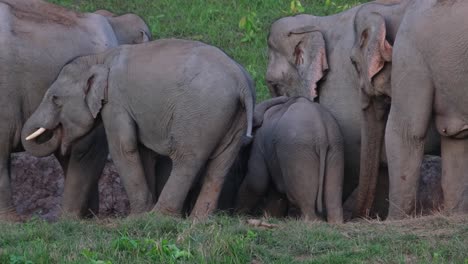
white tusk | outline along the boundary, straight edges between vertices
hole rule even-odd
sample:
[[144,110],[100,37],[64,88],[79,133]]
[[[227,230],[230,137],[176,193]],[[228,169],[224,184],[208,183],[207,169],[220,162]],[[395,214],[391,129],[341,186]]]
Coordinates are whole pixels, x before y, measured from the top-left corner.
[[46,131],[46,129],[41,127],[42,128],[40,128],[36,131],[27,137],[26,138],[27,141],[31,140],[36,138],[42,134]]

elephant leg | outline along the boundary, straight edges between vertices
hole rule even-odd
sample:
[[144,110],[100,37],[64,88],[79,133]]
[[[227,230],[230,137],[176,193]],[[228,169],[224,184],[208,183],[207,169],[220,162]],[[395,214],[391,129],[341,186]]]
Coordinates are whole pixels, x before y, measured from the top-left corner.
[[265,195],[268,190],[270,179],[266,163],[263,155],[258,144],[254,141],[248,163],[248,167],[246,175],[242,183],[236,199],[236,212],[244,214],[249,214],[257,205],[261,198]]
[[[64,172],[65,176],[64,191],[62,206],[63,212],[66,216],[72,217],[91,216],[99,213],[99,203],[98,182],[106,163],[108,151],[107,143],[103,126],[99,125],[87,135],[74,144],[68,161],[65,167],[66,171]],[[65,165],[62,158],[59,158],[63,167]]]
[[[241,126],[234,126],[234,130],[229,132],[227,137],[232,139],[231,143],[217,156],[207,164],[206,174],[202,176],[203,178],[203,184],[199,196],[191,213],[191,217],[200,218],[205,218],[210,214],[214,212],[217,207],[217,203],[228,172],[240,150],[242,143],[242,136],[245,130],[242,124]],[[224,139],[220,146],[224,146]],[[232,134],[232,137],[228,136]]]
[[10,180],[10,148],[3,143],[1,144],[4,145],[0,149],[0,210],[0,220],[14,221],[18,221],[20,219],[13,204],[12,197],[12,188]]
[[442,137],[442,149],[442,176],[441,181],[444,200],[444,210],[450,213],[468,213],[468,162],[467,164],[468,156],[468,139],[455,139],[446,137]]
[[131,213],[136,214],[145,212],[151,207],[153,200],[150,190],[147,183],[138,147],[136,125],[127,113],[118,112],[111,108],[109,108],[102,113],[107,135],[109,146],[109,151],[119,174],[130,202]]
[[324,183],[324,193],[325,205],[327,213],[327,221],[331,223],[342,223],[343,221],[342,193],[343,188],[344,168],[344,154],[342,150],[337,151],[329,151],[327,155],[326,164],[325,176]]
[[169,177],[163,188],[158,200],[153,209],[156,212],[177,217],[181,217],[183,210],[185,201],[190,190],[193,185],[197,175],[207,159],[209,154],[201,155],[201,152],[193,155],[185,155],[177,157],[171,157],[173,166]]
[[281,148],[281,146],[277,146],[277,153],[281,168],[282,175],[288,200],[293,204],[298,206],[301,211],[302,218],[307,221],[312,221],[318,219],[318,217],[315,212],[316,208],[316,203],[318,196],[320,163],[318,155],[309,151],[302,149],[301,150],[299,145],[292,154],[291,151],[284,151],[291,148]]
[[154,199],[157,195],[156,190],[156,176],[157,178],[156,172],[157,154],[143,145],[141,143],[138,148],[139,148],[139,152],[141,157],[142,164],[144,171],[148,187],[153,197]]
[[412,214],[416,204],[416,198],[421,166],[423,158],[426,134],[430,124],[433,107],[433,100],[434,92],[431,75],[422,57],[412,43],[406,43],[407,39],[402,37],[402,41],[395,44],[392,77],[392,102],[385,135],[385,140],[389,172],[389,219],[400,219]]
[[286,196],[277,191],[273,186],[271,186],[266,197],[266,200],[264,208],[265,215],[278,218],[286,216],[288,211],[288,202]]

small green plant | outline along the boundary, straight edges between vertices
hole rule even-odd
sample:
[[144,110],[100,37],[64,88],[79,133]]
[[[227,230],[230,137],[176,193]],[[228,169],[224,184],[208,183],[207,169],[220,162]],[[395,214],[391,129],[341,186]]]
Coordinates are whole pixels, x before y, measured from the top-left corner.
[[305,10],[300,1],[301,0],[292,0],[290,4],[290,10],[292,14],[301,13],[303,13]]
[[33,262],[29,260],[24,256],[12,255],[10,255],[9,262],[11,264],[33,264]]
[[241,40],[241,42],[249,42],[255,39],[257,31],[259,30],[257,24],[259,23],[257,18],[257,14],[254,12],[249,12],[247,15],[242,17],[239,22],[239,28],[244,31],[243,33],[244,37]]
[[82,256],[85,257],[86,260],[90,262],[88,263],[95,264],[113,264],[111,263],[113,262],[109,261],[98,260],[98,254],[95,252],[88,250],[89,249],[84,249],[81,253]]

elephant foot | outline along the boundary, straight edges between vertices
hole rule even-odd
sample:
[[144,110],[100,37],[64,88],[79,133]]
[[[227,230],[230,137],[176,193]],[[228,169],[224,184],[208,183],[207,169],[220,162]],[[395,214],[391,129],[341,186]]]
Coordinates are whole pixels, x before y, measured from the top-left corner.
[[179,218],[183,216],[182,215],[181,210],[176,209],[172,207],[163,205],[162,204],[158,202],[154,207],[152,210],[152,212],[153,212],[167,216],[175,217]]
[[194,219],[201,220],[207,219],[210,214],[214,211],[214,208],[212,204],[208,202],[203,204],[205,205],[204,206],[200,205],[204,203],[197,203],[190,215],[190,218]]

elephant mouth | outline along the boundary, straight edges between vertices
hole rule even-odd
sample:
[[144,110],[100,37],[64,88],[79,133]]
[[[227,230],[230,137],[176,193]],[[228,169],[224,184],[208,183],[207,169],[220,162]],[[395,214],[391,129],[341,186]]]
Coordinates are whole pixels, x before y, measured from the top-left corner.
[[56,148],[61,145],[62,145],[63,137],[63,129],[61,125],[60,124],[53,128],[48,128],[40,127],[42,128],[37,128],[34,133],[31,133],[27,138],[26,136],[26,141],[29,141],[35,145],[39,147],[43,146],[47,148],[49,148],[52,146],[56,146]]

